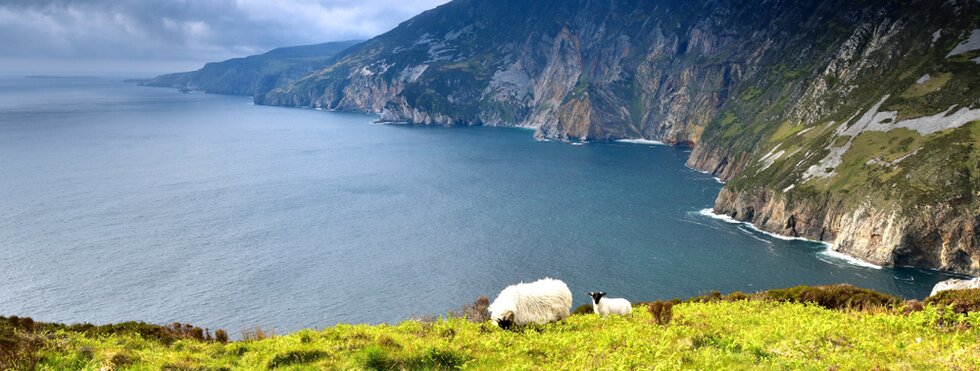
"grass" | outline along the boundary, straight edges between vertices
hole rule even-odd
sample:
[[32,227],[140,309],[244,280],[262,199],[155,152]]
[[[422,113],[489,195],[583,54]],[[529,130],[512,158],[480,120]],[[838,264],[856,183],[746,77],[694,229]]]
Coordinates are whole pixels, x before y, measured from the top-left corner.
[[[659,306],[636,304],[630,317],[602,317],[592,314],[576,314],[561,322],[505,332],[489,322],[475,322],[462,317],[441,318],[430,322],[412,320],[393,325],[337,325],[320,331],[309,330],[257,340],[222,343],[184,338],[168,343],[130,331],[95,334],[60,328],[30,334],[36,345],[31,354],[38,370],[95,370],[104,367],[123,370],[174,369],[229,370],[244,369],[570,369],[595,368],[694,369],[795,368],[820,369],[975,369],[980,367],[980,313],[958,311],[976,304],[980,290],[963,295],[949,294],[925,304],[906,304],[894,297],[848,286],[800,287],[753,294],[711,294],[685,301],[657,302]],[[876,303],[872,305],[845,305],[841,303]]]
[[953,75],[949,73],[941,73],[936,76],[932,77],[928,80],[920,84],[916,83],[909,87],[906,91],[902,93],[901,97],[906,98],[912,98],[921,97],[930,93],[938,91],[949,82]]
[[769,139],[769,142],[774,143],[778,143],[784,141],[792,135],[794,135],[804,129],[804,126],[791,123],[790,121],[784,121],[775,131]]
[[[920,147],[926,138],[913,131],[902,128],[884,132],[863,132],[855,138],[850,149],[844,154],[841,165],[836,170],[836,175],[826,181],[830,190],[865,187],[871,181],[868,177],[883,176],[883,181],[890,179],[892,174],[878,171],[881,166],[877,165],[871,165],[867,162],[872,159],[888,162],[899,159]],[[900,167],[905,164],[894,165]],[[838,140],[845,137],[837,137]]]

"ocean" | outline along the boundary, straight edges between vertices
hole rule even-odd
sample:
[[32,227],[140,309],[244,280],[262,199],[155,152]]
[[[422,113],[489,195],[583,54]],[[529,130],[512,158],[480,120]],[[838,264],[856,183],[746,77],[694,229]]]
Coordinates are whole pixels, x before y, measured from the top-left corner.
[[250,98],[179,92],[96,78],[0,78],[0,315],[29,316],[42,321],[106,323],[136,319],[156,323],[184,322],[236,331],[256,325],[281,333],[342,323],[379,323],[443,314],[484,294],[492,299],[505,285],[547,277],[561,278],[571,287],[576,305],[588,303],[587,291],[600,290],[636,301],[686,297],[713,291],[756,291],[787,286],[849,283],[911,298],[924,298],[935,283],[951,276],[924,270],[867,266],[829,253],[823,244],[778,238],[706,213],[722,185],[714,178],[683,166],[690,150],[645,143],[591,143],[584,145],[535,141],[532,130],[482,127],[450,128],[375,124],[371,115],[252,105]]

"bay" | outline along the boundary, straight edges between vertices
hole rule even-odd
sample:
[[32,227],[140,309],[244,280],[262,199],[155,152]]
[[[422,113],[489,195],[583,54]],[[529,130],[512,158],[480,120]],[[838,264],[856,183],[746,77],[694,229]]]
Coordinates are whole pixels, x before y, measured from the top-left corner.
[[860,266],[826,254],[823,244],[777,239],[754,230],[703,215],[722,185],[709,176],[684,167],[689,150],[658,146],[617,143],[570,144],[535,141],[530,130],[497,128],[447,128],[373,124],[369,115],[251,105],[250,98],[178,92],[95,78],[0,79],[0,314],[27,316],[43,321],[104,323],[133,320],[162,323],[177,321],[233,331],[256,324],[280,333],[341,323],[378,323],[443,313],[484,294],[492,299],[507,284],[547,277],[563,279],[572,288],[576,305],[588,303],[586,291],[600,290],[637,301],[685,297],[714,291],[754,291],[787,286],[849,283],[911,298],[924,298],[935,282],[951,276],[931,271]]

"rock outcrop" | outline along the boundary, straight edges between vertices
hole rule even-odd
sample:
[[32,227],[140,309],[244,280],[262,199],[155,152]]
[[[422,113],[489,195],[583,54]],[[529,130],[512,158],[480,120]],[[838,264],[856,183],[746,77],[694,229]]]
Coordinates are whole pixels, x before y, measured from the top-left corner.
[[976,278],[967,280],[959,279],[951,279],[940,282],[935,285],[930,295],[933,296],[940,292],[950,290],[980,289],[980,278]]

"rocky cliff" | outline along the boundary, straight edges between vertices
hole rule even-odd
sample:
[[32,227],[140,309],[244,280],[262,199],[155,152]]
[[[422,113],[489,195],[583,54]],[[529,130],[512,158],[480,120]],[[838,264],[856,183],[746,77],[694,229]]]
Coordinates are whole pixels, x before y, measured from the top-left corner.
[[783,86],[778,95],[771,94],[772,85],[746,84],[706,128],[702,141],[689,160],[689,165],[714,172],[729,182],[715,202],[715,211],[756,224],[767,231],[831,242],[834,249],[876,264],[923,267],[980,275],[980,202],[977,198],[980,193],[980,62],[977,2],[951,2],[890,4],[875,12],[868,12],[850,27],[840,30],[844,42],[830,44],[821,53],[811,54],[806,62],[787,60],[783,71],[802,71],[804,78]]
[[538,137],[573,141],[642,138],[695,146],[688,165],[713,173],[728,181],[714,209],[774,232],[832,242],[838,250],[881,265],[909,265],[980,275],[980,243],[977,236],[980,186],[980,3],[974,0],[838,1],[637,1],[561,0],[515,1],[457,0],[420,15],[344,53],[331,64],[296,81],[256,97],[256,103],[376,112],[385,120],[434,125],[524,126],[534,128]]

